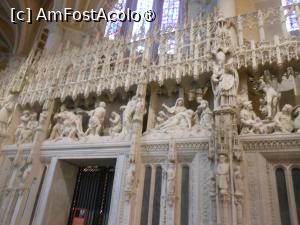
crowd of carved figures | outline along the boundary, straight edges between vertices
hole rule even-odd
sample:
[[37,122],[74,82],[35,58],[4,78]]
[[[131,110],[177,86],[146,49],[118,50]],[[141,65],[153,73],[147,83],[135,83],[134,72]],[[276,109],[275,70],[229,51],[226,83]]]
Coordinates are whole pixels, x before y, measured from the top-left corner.
[[[78,108],[72,110],[68,109],[64,104],[61,106],[59,111],[54,116],[54,125],[51,132],[49,139],[57,141],[66,138],[73,140],[78,140],[85,137],[92,136],[109,136],[113,137],[121,135],[121,134],[125,136],[129,134],[131,128],[134,115],[138,109],[139,99],[135,96],[133,96],[126,105],[120,107],[120,113],[114,112],[116,111],[111,112],[109,119],[109,128],[105,130],[105,119],[107,115],[107,107],[105,102],[101,101],[95,104],[95,109],[88,111]],[[88,118],[87,128],[85,132],[83,129],[83,123],[82,125],[84,115],[88,115],[89,119]]]
[[240,112],[240,119],[241,133],[244,134],[252,133],[259,134],[267,134],[279,132],[285,133],[300,132],[299,127],[300,129],[300,106],[293,106],[289,104],[284,104],[281,110],[279,106],[281,95],[281,91],[289,90],[295,88],[294,79],[297,79],[299,75],[294,72],[292,67],[288,67],[286,73],[282,77],[282,79],[280,83],[275,80],[270,74],[268,70],[264,71],[264,75],[259,79],[254,88],[257,92],[261,91],[262,93],[260,99],[260,105],[259,109],[264,117],[264,120],[258,117],[253,108],[251,101],[244,101],[242,104],[242,108]]

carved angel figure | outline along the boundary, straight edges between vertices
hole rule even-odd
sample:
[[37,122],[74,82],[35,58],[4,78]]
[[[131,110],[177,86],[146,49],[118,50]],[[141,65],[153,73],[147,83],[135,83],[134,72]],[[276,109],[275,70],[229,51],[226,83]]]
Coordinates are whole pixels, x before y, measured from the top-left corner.
[[110,136],[114,136],[120,133],[122,129],[121,118],[119,114],[115,112],[112,112],[111,115],[110,119],[109,119],[111,126],[109,130],[109,134]]
[[103,126],[106,113],[106,106],[105,102],[100,102],[97,104],[95,109],[88,112],[88,113],[90,117],[87,131],[86,130],[85,135],[92,135],[97,136],[95,135],[100,135],[103,129]]
[[233,60],[230,54],[226,54],[221,48],[213,57],[213,73],[211,77],[211,82],[212,88],[214,95],[214,107],[215,109],[219,107],[226,106],[235,106],[237,102],[237,93],[239,82],[239,78],[237,70],[233,66]]

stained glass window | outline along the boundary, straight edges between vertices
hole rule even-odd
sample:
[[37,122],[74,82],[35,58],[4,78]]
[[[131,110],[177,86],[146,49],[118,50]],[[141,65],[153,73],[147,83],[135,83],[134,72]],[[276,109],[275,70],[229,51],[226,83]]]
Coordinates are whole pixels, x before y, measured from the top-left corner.
[[[287,24],[287,29],[289,32],[299,30],[299,26],[297,20],[297,16],[295,10],[285,10],[285,14],[287,15],[286,26]],[[291,5],[295,3],[300,3],[300,0],[281,0],[282,6],[287,6]]]
[[[152,10],[153,6],[153,0],[137,0],[137,6],[136,11],[143,17],[146,11],[151,10]],[[144,26],[145,32],[146,35],[150,27],[150,22],[146,22],[145,20],[141,20],[140,22],[135,22],[133,26],[133,30],[132,35],[138,35],[141,31],[142,26]]]
[[179,14],[180,0],[164,0],[162,18],[162,28],[163,30],[169,27],[175,27],[178,21]]
[[[114,21],[109,21],[107,24],[105,32],[105,37],[108,37],[109,39],[113,39],[115,38],[118,33],[119,35],[123,22],[119,21],[113,22]],[[125,11],[126,5],[126,0],[117,0],[117,2],[112,10],[113,11],[117,13],[118,12],[120,12]]]

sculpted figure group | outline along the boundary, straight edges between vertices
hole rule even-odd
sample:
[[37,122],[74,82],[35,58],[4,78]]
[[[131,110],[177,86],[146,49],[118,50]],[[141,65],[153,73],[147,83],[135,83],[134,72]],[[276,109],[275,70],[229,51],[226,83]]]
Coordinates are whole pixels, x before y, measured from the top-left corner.
[[[122,134],[122,135],[126,136],[131,128],[133,119],[136,112],[139,108],[138,106],[139,102],[138,98],[135,96],[129,100],[128,104],[120,107],[120,111],[122,112],[122,117],[118,112],[113,111],[108,119],[109,128],[105,128],[106,123],[105,122],[107,114],[106,103],[104,102],[97,102],[94,109],[90,111],[85,111],[81,109],[70,110],[64,105],[62,105],[59,112],[55,114],[54,118],[55,124],[52,129],[49,140],[57,141],[66,138],[74,140],[78,140],[85,137],[92,136],[107,136],[114,137]],[[88,115],[87,129],[84,133],[82,124],[84,115]]]
[[252,101],[247,101],[243,103],[243,107],[240,112],[241,130],[241,134],[248,134],[250,133],[259,134],[282,133],[288,133],[295,132],[300,133],[300,106],[295,107],[295,108],[288,104],[284,105],[281,111],[276,112],[276,114],[271,119],[263,120],[258,117],[254,111],[252,105]]
[[171,133],[183,131],[184,132],[190,131],[192,132],[211,131],[213,122],[212,112],[209,108],[208,102],[201,97],[197,97],[197,101],[199,105],[194,113],[194,111],[185,107],[183,98],[178,98],[176,101],[174,106],[170,107],[164,104],[162,106],[165,111],[160,111],[156,119],[157,123],[154,130],[156,130],[167,133]]

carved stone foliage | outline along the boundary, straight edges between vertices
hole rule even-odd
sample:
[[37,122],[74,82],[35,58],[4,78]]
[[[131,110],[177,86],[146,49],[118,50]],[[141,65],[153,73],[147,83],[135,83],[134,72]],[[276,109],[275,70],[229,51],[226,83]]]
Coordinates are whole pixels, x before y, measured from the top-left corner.
[[160,111],[156,119],[156,124],[155,128],[149,131],[144,134],[145,138],[147,137],[151,139],[158,135],[166,138],[172,136],[186,137],[197,136],[209,136],[212,130],[213,122],[213,117],[207,101],[202,99],[198,100],[199,105],[194,113],[194,111],[185,107],[183,98],[178,98],[176,101],[174,106],[170,107],[164,104],[162,106],[165,111]]

